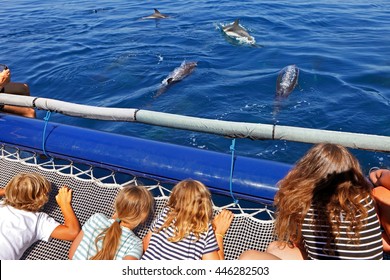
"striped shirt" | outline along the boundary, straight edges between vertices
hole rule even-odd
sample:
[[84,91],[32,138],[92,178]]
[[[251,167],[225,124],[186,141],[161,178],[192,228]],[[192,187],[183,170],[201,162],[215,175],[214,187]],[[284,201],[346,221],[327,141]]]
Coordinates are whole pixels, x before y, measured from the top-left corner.
[[[113,219],[108,219],[105,215],[100,213],[96,213],[89,218],[85,223],[82,228],[83,232],[83,237],[73,256],[72,260],[85,260],[89,259],[97,253],[95,243],[96,237],[105,229],[111,226],[114,221]],[[119,260],[124,258],[126,256],[130,256],[134,257],[138,259],[141,257],[143,249],[142,244],[142,240],[133,233],[133,231],[126,227],[122,227],[122,233],[118,247],[119,247],[115,256],[115,259]],[[102,246],[102,239],[98,243],[99,250]]]
[[[333,251],[327,247],[327,239],[326,232],[330,230],[328,225],[324,224],[321,228],[321,232],[318,232],[317,229],[313,229],[313,219],[318,218],[317,211],[311,207],[304,219],[302,227],[302,233],[303,239],[309,259],[342,259],[346,260],[357,259],[383,259],[383,250],[380,225],[372,199],[369,197],[369,202],[364,205],[368,211],[368,216],[363,220],[364,225],[360,232],[359,244],[355,244],[351,238],[347,236],[347,227],[350,221],[342,220],[340,226],[340,235],[332,242],[330,244],[333,249]],[[363,199],[360,203],[364,203]]]
[[[207,231],[201,234],[198,241],[193,233],[177,242],[172,242],[168,241],[168,238],[172,237],[174,233],[173,226],[169,227],[157,233],[153,232],[147,249],[145,253],[142,257],[143,260],[201,260],[203,255],[219,250],[214,231],[210,222]],[[151,224],[151,229],[160,229],[167,217],[168,208],[165,208],[157,219]]]

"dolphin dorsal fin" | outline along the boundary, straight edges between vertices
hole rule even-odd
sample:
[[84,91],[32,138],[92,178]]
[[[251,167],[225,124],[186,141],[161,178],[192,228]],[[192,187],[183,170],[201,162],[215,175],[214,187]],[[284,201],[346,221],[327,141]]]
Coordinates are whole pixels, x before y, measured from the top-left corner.
[[154,8],[155,13],[158,14],[162,14],[159,12],[160,11]]
[[239,24],[239,19],[236,19],[233,24],[233,26],[238,26]]

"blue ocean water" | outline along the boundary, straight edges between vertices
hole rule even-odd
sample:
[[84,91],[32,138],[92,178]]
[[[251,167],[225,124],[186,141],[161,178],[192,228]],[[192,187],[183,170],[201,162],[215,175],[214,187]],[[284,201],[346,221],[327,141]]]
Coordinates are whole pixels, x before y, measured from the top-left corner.
[[[223,120],[272,124],[276,80],[279,70],[290,64],[296,64],[300,68],[299,84],[282,105],[277,117],[277,124],[303,127],[384,135],[390,135],[389,117],[390,99],[390,4],[388,0],[356,1],[349,3],[333,0],[318,1],[310,0],[287,1],[283,0],[262,1],[250,0],[241,2],[224,0],[150,1],[99,0],[95,1],[3,0],[0,25],[1,52],[0,62],[10,66],[13,81],[28,82],[32,95],[97,106],[137,108]],[[131,123],[121,123],[87,120],[53,114],[50,120],[95,129],[228,153],[231,139],[211,135]],[[236,143],[236,154],[293,163],[308,149],[311,145],[280,141],[254,141],[239,138]],[[155,95],[163,79],[184,61],[198,61],[197,69],[189,76],[156,98]],[[241,23],[257,41],[255,47],[228,40],[221,31],[221,26],[232,22],[239,18]],[[385,154],[353,150],[366,170],[373,166],[390,166],[390,157]],[[139,18],[153,13],[154,7],[171,17],[163,20],[143,20]],[[43,118],[46,112],[38,111],[38,118]]]

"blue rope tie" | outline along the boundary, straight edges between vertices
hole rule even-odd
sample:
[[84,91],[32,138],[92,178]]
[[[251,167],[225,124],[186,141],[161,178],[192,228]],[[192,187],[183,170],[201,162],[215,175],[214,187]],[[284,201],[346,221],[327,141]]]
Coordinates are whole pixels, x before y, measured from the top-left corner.
[[[46,138],[46,131],[47,125],[51,115],[51,111],[47,111],[46,114],[45,118],[44,116],[45,123],[43,132],[42,145],[42,150],[44,155],[49,158],[49,156],[46,152],[45,148]],[[50,157],[52,161],[53,158]]]
[[234,160],[235,146],[235,140],[237,139],[232,139],[232,144],[230,145],[231,157],[231,164],[230,177],[229,181],[230,191],[231,196],[233,200],[234,204],[238,204],[238,200],[235,197],[233,193],[232,185],[233,173],[235,158]]

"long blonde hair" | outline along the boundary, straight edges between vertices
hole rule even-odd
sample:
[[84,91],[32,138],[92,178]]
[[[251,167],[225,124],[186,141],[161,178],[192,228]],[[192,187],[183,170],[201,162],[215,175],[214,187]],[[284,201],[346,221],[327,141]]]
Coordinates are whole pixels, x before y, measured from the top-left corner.
[[5,195],[4,204],[11,206],[18,209],[32,212],[36,212],[40,210],[47,202],[49,198],[49,194],[51,190],[51,185],[49,181],[44,177],[39,174],[35,173],[20,173],[11,179],[5,188]]
[[[367,211],[361,201],[368,198],[370,194],[370,187],[361,170],[358,160],[343,146],[325,143],[315,145],[299,160],[295,166],[279,184],[279,190],[275,197],[276,212],[275,231],[279,240],[300,244],[302,236],[301,229],[303,221],[311,206],[318,212],[318,223],[326,221],[330,229],[326,234],[328,242],[326,246],[330,248],[331,239],[340,235],[341,215],[344,215],[344,220],[349,221],[347,231],[352,233],[348,235],[355,243],[359,243],[360,231],[364,225],[362,221],[368,216]],[[319,229],[319,223],[314,227]]]
[[[131,230],[145,221],[153,210],[154,199],[151,193],[144,186],[127,185],[121,189],[117,196],[115,203],[115,209],[117,216],[117,220],[113,222],[111,226],[107,228],[97,236],[95,243],[97,254],[89,259],[93,260],[110,260],[114,259],[118,249],[122,232],[120,224],[122,222],[132,226]],[[102,248],[98,249],[98,242],[102,240]]]
[[187,179],[180,182],[173,188],[167,205],[169,209],[166,220],[162,226],[156,231],[158,232],[173,225],[174,235],[167,240],[172,242],[177,242],[188,236],[192,232],[198,240],[200,238],[200,234],[206,232],[213,215],[211,195],[207,187],[202,183],[196,180]]

